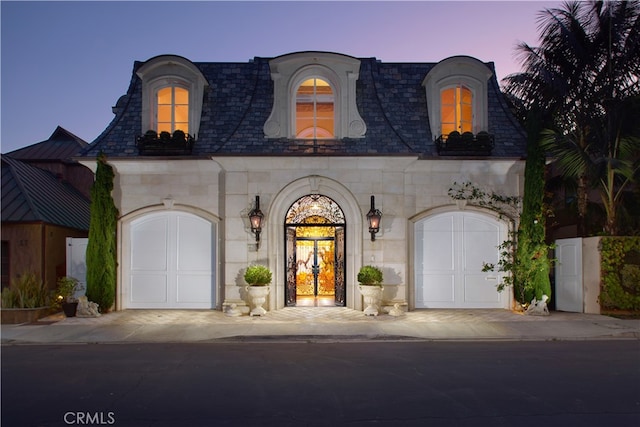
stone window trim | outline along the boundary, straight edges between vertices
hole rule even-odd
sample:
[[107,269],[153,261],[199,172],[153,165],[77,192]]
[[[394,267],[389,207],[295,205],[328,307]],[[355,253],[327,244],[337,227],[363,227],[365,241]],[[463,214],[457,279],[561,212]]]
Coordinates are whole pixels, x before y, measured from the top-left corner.
[[441,134],[441,92],[445,89],[457,86],[465,86],[471,90],[473,98],[472,104],[473,116],[472,132],[476,134],[482,131],[488,131],[488,82],[493,73],[485,64],[474,58],[466,56],[454,56],[441,61],[433,67],[425,77],[422,83],[426,91],[427,106],[429,113],[429,124],[435,141]]
[[263,126],[263,130],[266,138],[284,138],[295,139],[296,92],[301,83],[306,80],[314,77],[322,79],[328,82],[334,91],[335,125],[335,139],[364,137],[366,132],[366,124],[358,112],[356,102],[356,82],[359,77],[360,60],[349,56],[325,52],[301,52],[282,56],[272,59],[269,63],[272,79],[274,83],[274,100],[271,114]]
[[168,86],[175,85],[185,88],[189,91],[189,134],[197,139],[199,130],[205,89],[209,86],[207,80],[195,64],[185,58],[174,55],[162,55],[149,59],[135,72],[142,81],[142,112],[141,121],[142,126],[141,133],[151,129],[156,131],[157,125],[156,121],[157,95],[158,90]]

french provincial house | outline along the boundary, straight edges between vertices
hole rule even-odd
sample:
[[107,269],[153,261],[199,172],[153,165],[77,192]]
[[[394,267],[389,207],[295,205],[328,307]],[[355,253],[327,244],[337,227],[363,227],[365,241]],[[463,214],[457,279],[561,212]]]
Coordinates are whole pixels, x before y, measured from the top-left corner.
[[[526,138],[499,89],[493,65],[467,56],[454,56],[435,63],[386,63],[374,58],[357,58],[342,54],[316,51],[292,53],[273,58],[257,57],[245,63],[197,63],[180,56],[164,55],[134,64],[130,87],[113,108],[116,117],[82,155],[81,162],[95,170],[95,157],[103,151],[115,172],[113,197],[120,213],[118,225],[118,272],[116,309],[157,308],[210,308],[223,310],[233,303],[247,311],[248,300],[242,273],[252,263],[266,264],[274,273],[266,308],[272,310],[298,305],[334,305],[362,309],[356,275],[362,265],[378,265],[384,272],[384,305],[401,304],[406,308],[510,308],[513,296],[495,291],[500,275],[481,271],[483,262],[497,262],[499,246],[516,222],[475,206],[458,206],[447,193],[454,183],[469,181],[484,189],[514,196],[522,195]],[[252,226],[249,215],[258,211],[259,229]]]

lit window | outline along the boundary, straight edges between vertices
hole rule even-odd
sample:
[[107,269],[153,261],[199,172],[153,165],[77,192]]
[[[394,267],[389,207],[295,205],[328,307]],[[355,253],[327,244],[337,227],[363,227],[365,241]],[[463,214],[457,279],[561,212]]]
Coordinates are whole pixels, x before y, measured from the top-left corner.
[[151,130],[158,132],[166,131],[172,133],[176,130],[180,130],[197,139],[200,126],[205,89],[209,86],[198,67],[187,59],[173,55],[163,55],[152,58],[145,63],[135,72],[142,82],[142,96],[141,133]]
[[157,132],[161,132],[165,131],[172,133],[176,130],[181,130],[188,134],[189,132],[189,90],[176,85],[172,85],[158,90],[157,95]]
[[335,111],[334,106],[334,94],[330,85],[324,80],[317,78],[311,78],[304,81],[299,87],[296,93],[296,138],[310,138],[314,139],[323,138],[332,138],[334,135]]
[[269,65],[274,86],[272,111],[263,126],[264,133],[267,138],[308,139],[326,139],[363,138],[366,134],[367,127],[359,113],[356,103],[356,85],[359,75],[360,61],[353,57],[332,53],[311,51],[284,55],[270,60]]
[[488,131],[488,100],[489,84],[493,75],[491,68],[474,58],[465,56],[456,56],[445,59],[434,66],[425,77],[422,83],[426,90],[427,106],[429,117],[429,123],[434,139],[438,138],[438,133],[446,137],[454,130],[461,133],[469,132],[476,134],[483,131]]
[[447,88],[441,91],[441,134],[446,135],[453,131],[457,131],[461,133],[473,131],[473,95],[471,90],[462,84],[457,86]]

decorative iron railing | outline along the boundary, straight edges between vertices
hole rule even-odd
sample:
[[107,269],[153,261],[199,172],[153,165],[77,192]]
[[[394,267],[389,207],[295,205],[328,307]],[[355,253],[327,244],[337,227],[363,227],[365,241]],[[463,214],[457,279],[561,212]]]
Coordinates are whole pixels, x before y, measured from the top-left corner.
[[457,131],[453,131],[447,135],[440,135],[435,141],[437,151],[439,155],[459,156],[487,156],[491,154],[495,144],[493,135],[486,132],[482,131],[475,135],[471,132],[465,132],[461,134]]
[[166,131],[159,134],[152,130],[148,130],[144,135],[137,137],[136,144],[140,155],[159,156],[191,155],[195,141],[194,137],[179,130],[174,131],[173,135]]

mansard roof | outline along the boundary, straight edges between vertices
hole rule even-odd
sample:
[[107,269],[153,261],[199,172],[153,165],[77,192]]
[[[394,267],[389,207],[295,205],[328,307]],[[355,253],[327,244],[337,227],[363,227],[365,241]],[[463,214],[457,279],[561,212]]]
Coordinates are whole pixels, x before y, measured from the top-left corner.
[[[338,140],[299,140],[283,138],[266,138],[263,127],[271,112],[274,100],[274,87],[268,62],[275,58],[256,57],[245,63],[201,62],[193,63],[206,79],[208,86],[205,90],[199,131],[192,155],[200,156],[243,155],[304,155],[308,154],[327,155],[416,155],[427,158],[437,156],[434,134],[430,128],[425,89],[422,85],[424,78],[437,63],[386,63],[374,58],[357,58],[360,62],[359,78],[356,83],[356,106],[367,128],[364,138],[345,138]],[[82,156],[97,156],[101,150],[109,157],[137,157],[136,138],[147,130],[142,128],[142,82],[136,71],[146,63],[136,61],[127,93],[121,97],[114,108],[115,117],[105,130],[83,152]],[[509,109],[497,83],[493,63],[484,63],[493,72],[488,85],[488,131],[495,136],[495,146],[491,158],[523,158],[526,154],[526,136]]]

